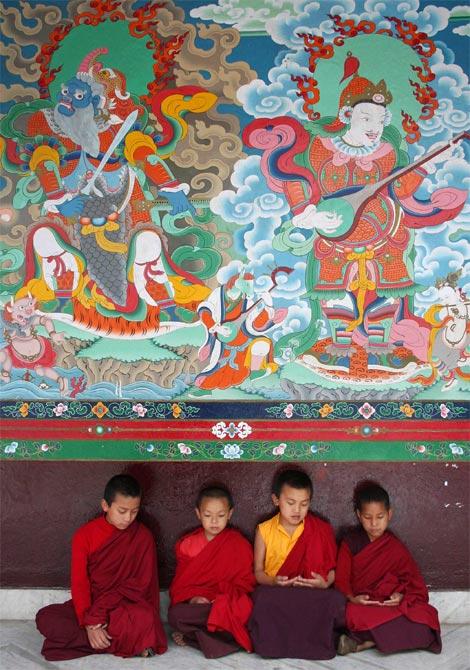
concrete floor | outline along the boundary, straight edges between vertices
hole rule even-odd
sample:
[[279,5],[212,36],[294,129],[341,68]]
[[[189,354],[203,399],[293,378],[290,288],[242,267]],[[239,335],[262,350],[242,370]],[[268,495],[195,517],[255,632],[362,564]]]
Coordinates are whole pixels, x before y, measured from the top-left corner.
[[241,652],[218,660],[207,660],[198,651],[188,648],[179,648],[171,640],[168,652],[163,655],[150,659],[122,659],[110,656],[91,656],[71,661],[52,663],[46,662],[40,654],[42,638],[31,621],[0,621],[0,670],[30,670],[44,668],[62,670],[109,670],[113,669],[172,670],[302,670],[317,668],[337,670],[470,670],[470,625],[444,625],[442,630],[443,638],[443,651],[441,655],[435,655],[428,652],[411,652],[385,656],[373,650],[321,662],[303,661],[293,659],[265,660],[255,655],[250,655]]

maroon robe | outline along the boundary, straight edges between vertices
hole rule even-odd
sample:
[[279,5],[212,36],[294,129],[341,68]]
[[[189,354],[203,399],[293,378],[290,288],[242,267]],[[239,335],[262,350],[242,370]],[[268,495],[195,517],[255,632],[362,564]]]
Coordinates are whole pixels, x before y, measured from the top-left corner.
[[[171,605],[169,612],[169,621],[172,626],[184,634],[188,642],[196,642],[208,658],[216,658],[236,651],[241,647],[248,651],[253,650],[246,626],[252,609],[252,602],[248,594],[253,590],[255,583],[253,572],[253,555],[251,545],[236,529],[227,528],[214,538],[194,557],[189,557],[183,554],[180,548],[185,539],[203,532],[199,529],[181,539],[176,546],[177,565],[176,574],[170,588]],[[192,605],[186,602],[197,596],[205,597],[210,601],[210,605]]]
[[418,567],[404,544],[391,531],[387,531],[379,538],[372,543],[363,529],[359,528],[347,535],[340,546],[335,583],[336,587],[346,595],[368,595],[371,600],[385,601],[395,592],[403,594],[403,598],[398,606],[364,605],[348,602],[346,609],[346,625],[352,636],[359,641],[373,640],[380,651],[387,653],[415,648],[425,648],[438,654],[441,650],[440,629],[437,610],[428,603],[428,591]]
[[[253,594],[254,606],[249,624],[249,628],[255,651],[263,657],[272,658],[295,658],[313,660],[324,660],[333,658],[336,653],[337,640],[344,625],[344,613],[345,597],[335,589],[316,589],[308,587],[291,587],[259,585]],[[333,532],[330,524],[309,513],[305,519],[304,530],[278,571],[279,575],[291,577],[301,575],[306,578],[312,578],[311,572],[320,573],[325,580],[329,572],[335,567],[336,557],[336,545]]]
[[104,650],[95,650],[90,646],[86,630],[79,624],[72,600],[60,605],[51,605],[43,608],[37,613],[36,622],[39,630],[46,638],[41,652],[47,660],[66,660],[97,653],[109,653],[125,657],[140,655],[146,649],[151,648],[159,654],[167,650],[166,638],[159,615],[159,595],[155,543],[149,530],[138,521],[134,521],[127,529],[114,532],[90,557],[88,564],[91,592],[91,606],[84,612],[83,626],[107,623],[107,630],[112,639],[109,647]]

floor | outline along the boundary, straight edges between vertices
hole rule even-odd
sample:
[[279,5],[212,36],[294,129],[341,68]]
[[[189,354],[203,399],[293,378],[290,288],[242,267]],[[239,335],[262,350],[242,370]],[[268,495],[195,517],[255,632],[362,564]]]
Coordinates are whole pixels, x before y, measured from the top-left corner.
[[264,660],[257,656],[243,653],[238,653],[220,660],[207,660],[195,650],[187,648],[178,648],[171,642],[168,652],[163,656],[150,659],[121,659],[109,656],[94,656],[67,662],[50,663],[41,658],[39,651],[43,640],[32,621],[1,621],[0,626],[0,670],[29,670],[45,668],[61,670],[101,670],[131,668],[146,670],[156,669],[169,670],[303,670],[315,668],[337,670],[470,670],[470,625],[451,625],[443,626],[443,653],[437,656],[427,652],[411,652],[386,657],[373,650],[321,662],[301,661],[292,659],[280,660]]

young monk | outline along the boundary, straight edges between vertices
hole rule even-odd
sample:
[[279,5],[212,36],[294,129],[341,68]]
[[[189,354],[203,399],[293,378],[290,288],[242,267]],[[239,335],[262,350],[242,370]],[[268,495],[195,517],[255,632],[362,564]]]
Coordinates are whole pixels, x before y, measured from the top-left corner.
[[52,661],[67,660],[97,653],[110,653],[121,657],[150,656],[166,652],[167,644],[159,613],[159,594],[155,544],[151,532],[136,519],[141,501],[141,488],[132,476],[122,474],[112,477],[106,486],[101,504],[103,515],[85,524],[75,532],[72,542],[71,584],[72,599],[63,604],[55,604],[42,608],[36,615],[37,628],[46,637],[41,651],[46,659]]
[[251,652],[252,648],[246,625],[252,609],[252,603],[249,594],[255,586],[253,571],[253,553],[250,543],[235,529],[228,527],[233,511],[233,500],[228,490],[219,486],[203,488],[198,497],[195,510],[202,527],[180,538],[176,546],[176,574],[170,588],[171,603],[168,615],[169,624],[175,629],[172,637],[178,645],[190,645],[201,649],[206,658],[218,658],[242,649]]
[[254,608],[249,624],[254,650],[263,657],[278,658],[284,657],[315,660],[331,659],[335,656],[337,639],[340,635],[336,631],[343,626],[345,600],[342,594],[330,587],[334,580],[336,557],[336,545],[331,525],[309,512],[313,489],[311,479],[302,471],[289,469],[279,473],[275,479],[272,491],[272,501],[279,511],[274,517],[259,525],[256,532],[254,554],[255,577],[259,585],[253,594]]
[[440,628],[436,609],[428,604],[428,591],[418,567],[406,547],[388,528],[392,515],[388,492],[375,482],[365,481],[356,488],[354,496],[354,507],[361,526],[347,534],[340,546],[336,575],[336,586],[347,597],[346,620],[348,634],[341,636],[337,652],[342,655],[376,646],[379,651],[389,653],[413,649],[425,649],[437,653],[441,651]]

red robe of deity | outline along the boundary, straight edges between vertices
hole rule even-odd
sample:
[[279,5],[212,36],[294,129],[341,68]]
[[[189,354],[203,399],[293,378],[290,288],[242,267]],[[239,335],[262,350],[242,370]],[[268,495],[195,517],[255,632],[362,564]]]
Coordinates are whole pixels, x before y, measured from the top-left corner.
[[[350,290],[353,280],[369,282],[367,303],[377,296],[390,297],[401,297],[414,294],[418,288],[409,272],[413,229],[436,226],[455,217],[464,207],[466,192],[450,188],[436,190],[428,201],[417,200],[414,195],[427,175],[424,169],[418,168],[410,172],[377,193],[368,203],[359,218],[340,239],[328,239],[319,234],[314,241],[314,256],[320,261],[318,275],[313,287],[309,287],[321,299],[343,296],[346,289]],[[351,187],[364,186],[377,182],[391,174],[397,163],[397,153],[389,142],[382,142],[369,154],[362,147],[350,147],[338,137],[330,138],[317,136],[309,148],[309,162],[322,199]],[[286,194],[294,214],[304,209],[309,198],[306,182],[285,182]]]

